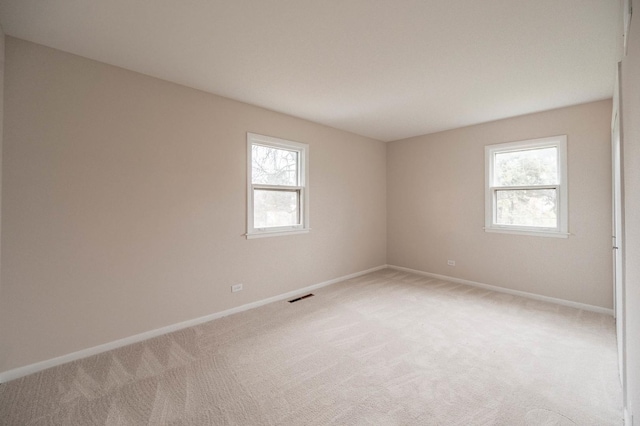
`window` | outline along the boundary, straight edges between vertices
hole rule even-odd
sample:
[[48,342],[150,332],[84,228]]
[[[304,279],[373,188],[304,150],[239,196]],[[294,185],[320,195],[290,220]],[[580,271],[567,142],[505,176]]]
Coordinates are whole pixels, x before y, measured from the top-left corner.
[[566,238],[568,234],[566,143],[566,135],[485,146],[485,173],[486,177],[485,200],[485,231],[560,237]]
[[251,133],[247,133],[248,167],[248,189],[247,238],[304,233],[309,231],[308,208],[309,203],[308,184],[308,145],[276,138]]

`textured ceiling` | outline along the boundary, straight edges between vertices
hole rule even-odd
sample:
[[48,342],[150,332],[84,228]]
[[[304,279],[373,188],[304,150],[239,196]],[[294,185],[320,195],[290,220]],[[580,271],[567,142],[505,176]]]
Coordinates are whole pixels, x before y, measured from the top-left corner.
[[128,69],[381,140],[388,141],[508,117],[611,97],[619,36],[618,1],[609,0],[174,0],[0,0],[0,22],[6,34]]

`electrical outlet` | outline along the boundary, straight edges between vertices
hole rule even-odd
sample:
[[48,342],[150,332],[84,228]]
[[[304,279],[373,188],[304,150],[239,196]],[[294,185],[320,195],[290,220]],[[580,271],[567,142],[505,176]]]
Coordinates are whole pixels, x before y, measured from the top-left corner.
[[238,292],[243,290],[243,284],[236,284],[231,286],[231,291],[234,292]]
[[455,266],[455,261],[453,260],[448,260],[447,263],[450,266]]

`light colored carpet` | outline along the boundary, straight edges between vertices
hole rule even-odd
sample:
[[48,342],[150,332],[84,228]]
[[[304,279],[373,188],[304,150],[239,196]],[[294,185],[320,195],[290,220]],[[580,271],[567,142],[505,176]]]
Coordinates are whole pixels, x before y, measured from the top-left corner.
[[621,425],[621,391],[617,374],[614,327],[612,317],[436,280],[386,269],[315,291],[315,296],[295,303],[279,302],[57,367],[0,385],[0,422],[4,425],[211,425]]

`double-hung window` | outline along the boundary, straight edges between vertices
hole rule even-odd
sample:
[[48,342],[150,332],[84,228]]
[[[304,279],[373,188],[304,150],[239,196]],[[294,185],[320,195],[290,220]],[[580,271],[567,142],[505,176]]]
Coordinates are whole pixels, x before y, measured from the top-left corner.
[[308,145],[247,132],[248,167],[247,238],[309,232],[308,208],[309,204],[308,177]]
[[568,199],[566,153],[567,149],[567,139],[565,135],[545,138],[485,146],[485,231],[490,232],[500,232],[560,237],[568,237]]

